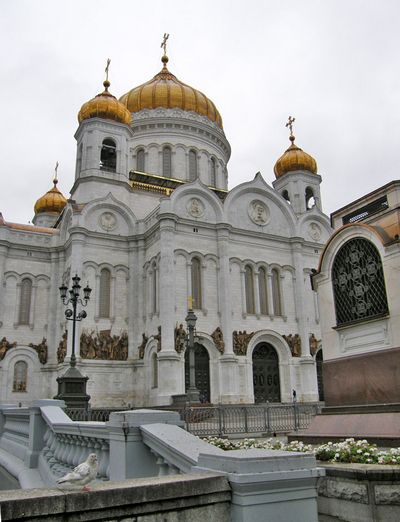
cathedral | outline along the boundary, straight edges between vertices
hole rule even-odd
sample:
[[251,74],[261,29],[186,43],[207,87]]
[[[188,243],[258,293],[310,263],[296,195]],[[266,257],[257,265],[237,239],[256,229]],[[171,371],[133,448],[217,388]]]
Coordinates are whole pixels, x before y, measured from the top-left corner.
[[[179,80],[170,70],[164,44],[161,70],[152,79],[131,89],[118,99],[111,93],[107,65],[103,92],[83,104],[78,114],[75,179],[68,199],[57,189],[57,168],[52,188],[35,202],[33,225],[11,223],[0,213],[0,398],[3,403],[26,403],[37,398],[51,398],[57,394],[57,378],[64,374],[75,351],[77,369],[88,378],[87,387],[91,405],[112,407],[168,405],[186,390],[189,382],[186,316],[190,307],[197,317],[195,336],[195,376],[202,403],[290,402],[294,394],[300,402],[315,401],[322,397],[318,382],[321,355],[319,309],[310,276],[317,267],[320,254],[331,233],[329,218],[321,211],[320,180],[315,159],[297,146],[292,130],[293,118],[288,121],[290,145],[274,165],[275,180],[270,186],[260,173],[228,191],[228,164],[231,150],[217,106],[203,93]],[[93,289],[84,309],[87,315],[76,326],[75,345],[72,351],[72,321],[67,321],[59,287],[70,288],[73,276],[81,277],[81,285]]]

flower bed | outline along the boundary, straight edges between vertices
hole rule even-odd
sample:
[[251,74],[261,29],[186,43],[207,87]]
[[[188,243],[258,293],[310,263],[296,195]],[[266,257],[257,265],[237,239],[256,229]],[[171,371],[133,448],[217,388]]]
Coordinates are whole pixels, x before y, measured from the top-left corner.
[[209,437],[204,439],[209,443],[224,450],[247,449],[253,448],[273,450],[278,450],[314,453],[317,460],[328,462],[345,463],[377,464],[384,465],[395,465],[400,464],[400,448],[392,448],[388,450],[379,450],[375,444],[369,444],[367,440],[356,440],[353,438],[348,438],[342,442],[334,443],[330,442],[316,446],[308,445],[298,441],[293,441],[289,443],[285,443],[276,439],[270,438],[266,440],[258,439],[245,439],[238,441],[234,441],[216,437]]

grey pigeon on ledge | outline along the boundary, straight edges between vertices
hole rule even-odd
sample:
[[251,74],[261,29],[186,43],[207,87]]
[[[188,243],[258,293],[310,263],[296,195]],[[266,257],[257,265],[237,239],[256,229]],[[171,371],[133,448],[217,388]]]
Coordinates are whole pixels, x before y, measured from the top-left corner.
[[68,486],[84,486],[82,490],[90,491],[90,487],[86,486],[97,477],[98,464],[97,455],[93,453],[87,457],[86,461],[80,464],[72,470],[74,471],[68,473],[64,476],[57,480],[57,483]]

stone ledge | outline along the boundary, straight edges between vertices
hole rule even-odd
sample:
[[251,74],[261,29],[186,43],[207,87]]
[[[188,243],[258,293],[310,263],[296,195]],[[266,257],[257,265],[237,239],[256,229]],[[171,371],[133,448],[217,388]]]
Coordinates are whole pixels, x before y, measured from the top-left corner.
[[0,492],[0,500],[2,521],[21,520],[30,520],[38,522],[46,517],[48,522],[65,521],[108,520],[114,517],[133,516],[154,513],[167,512],[209,505],[225,504],[228,513],[231,494],[229,484],[226,478],[215,474],[204,473],[193,475],[176,475],[172,476],[125,480],[120,482],[107,482],[94,485],[92,492],[74,491],[66,491],[51,489],[13,490]]

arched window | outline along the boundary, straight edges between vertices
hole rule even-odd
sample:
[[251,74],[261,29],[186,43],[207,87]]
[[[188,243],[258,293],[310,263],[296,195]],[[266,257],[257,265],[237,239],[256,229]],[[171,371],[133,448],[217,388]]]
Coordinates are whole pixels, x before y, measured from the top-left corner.
[[163,165],[163,176],[166,177],[171,177],[172,173],[172,167],[171,160],[172,152],[170,147],[166,145],[163,149],[162,153]]
[[32,299],[32,281],[28,278],[24,278],[21,283],[21,290],[19,308],[19,318],[18,323],[22,325],[26,325],[30,323],[31,297]]
[[268,309],[267,286],[267,280],[266,271],[262,266],[259,270],[258,279],[259,288],[260,308],[260,312],[263,316],[268,314]]
[[211,186],[216,187],[216,162],[214,156],[213,158],[212,156],[210,164],[211,163],[210,168],[211,166],[210,178]]
[[152,365],[152,386],[153,388],[157,388],[158,386],[158,358],[156,353],[153,353],[152,356],[151,363],[152,361],[151,367]]
[[191,264],[191,275],[192,291],[193,305],[193,309],[202,309],[202,296],[201,273],[201,262],[199,258],[193,257]]
[[315,205],[315,200],[313,190],[309,187],[307,187],[306,190],[305,194],[306,208],[308,210],[312,209]]
[[274,315],[278,316],[282,315],[281,298],[280,275],[277,269],[273,269],[271,272],[272,278],[272,296]]
[[192,181],[196,179],[197,177],[197,154],[195,150],[190,150],[189,153],[189,180]]
[[249,314],[255,314],[254,288],[254,283],[253,270],[250,265],[246,265],[245,270],[245,285],[246,307],[246,312]]
[[289,194],[287,190],[284,190],[282,193],[282,197],[289,203],[290,203],[290,199]]
[[99,317],[106,318],[110,318],[110,307],[111,285],[111,273],[107,268],[103,268],[100,273],[100,284],[99,307]]
[[13,392],[27,392],[27,372],[28,366],[25,361],[19,361],[15,363],[14,369],[13,388]]
[[103,140],[101,151],[100,164],[100,169],[105,170],[112,171],[116,172],[116,145],[115,141],[109,138]]
[[144,149],[140,149],[137,151],[136,166],[136,170],[140,172],[145,172],[145,153]]
[[332,279],[337,325],[341,325],[388,314],[388,306],[382,264],[378,250],[370,241],[363,238],[355,238],[346,242],[339,250],[334,260],[332,268]]

